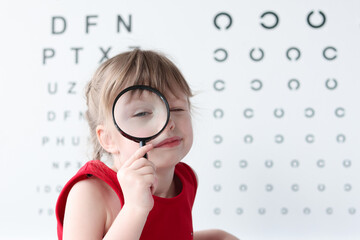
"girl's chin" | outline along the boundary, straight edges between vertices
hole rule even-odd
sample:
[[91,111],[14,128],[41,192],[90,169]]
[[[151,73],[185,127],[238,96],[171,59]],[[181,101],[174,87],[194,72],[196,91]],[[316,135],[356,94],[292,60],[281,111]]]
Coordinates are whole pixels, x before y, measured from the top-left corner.
[[150,155],[149,153],[148,158],[148,159],[154,163],[157,169],[164,168],[172,168],[178,163],[181,161],[181,157],[180,159],[177,155],[176,157],[172,155],[161,154],[161,157],[155,154]]

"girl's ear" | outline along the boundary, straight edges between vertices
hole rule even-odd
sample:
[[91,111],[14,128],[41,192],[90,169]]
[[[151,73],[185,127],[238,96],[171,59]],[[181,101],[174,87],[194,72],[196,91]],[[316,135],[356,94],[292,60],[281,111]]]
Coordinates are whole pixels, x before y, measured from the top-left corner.
[[101,146],[109,153],[113,154],[118,152],[115,142],[114,142],[110,133],[105,127],[104,125],[98,125],[96,128],[96,132],[98,140]]

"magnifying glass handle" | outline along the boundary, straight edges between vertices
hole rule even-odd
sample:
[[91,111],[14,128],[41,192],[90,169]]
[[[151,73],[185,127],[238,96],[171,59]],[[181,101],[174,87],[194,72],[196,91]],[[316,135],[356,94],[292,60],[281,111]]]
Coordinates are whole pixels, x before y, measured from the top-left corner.
[[[141,140],[140,143],[140,147],[142,147],[146,145],[146,142],[143,140]],[[147,153],[145,153],[144,158],[148,159],[148,157]]]

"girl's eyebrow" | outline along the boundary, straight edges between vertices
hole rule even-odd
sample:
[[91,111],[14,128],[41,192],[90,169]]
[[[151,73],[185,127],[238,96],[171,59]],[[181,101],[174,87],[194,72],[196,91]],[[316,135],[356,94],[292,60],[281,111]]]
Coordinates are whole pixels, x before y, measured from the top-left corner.
[[170,105],[187,104],[188,100],[187,102],[187,99],[173,98],[172,98],[168,100]]
[[166,99],[169,101],[182,101],[186,102],[187,101],[187,97],[186,96],[180,97],[172,95],[168,96],[166,96]]

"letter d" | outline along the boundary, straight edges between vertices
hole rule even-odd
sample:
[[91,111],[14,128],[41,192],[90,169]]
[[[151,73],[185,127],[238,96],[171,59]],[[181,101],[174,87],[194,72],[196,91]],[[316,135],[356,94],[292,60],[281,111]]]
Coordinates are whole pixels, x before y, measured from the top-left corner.
[[[59,16],[56,16],[52,17],[52,34],[63,34],[66,30],[67,25],[66,24],[66,19],[63,17]],[[57,23],[59,24],[56,24]]]

